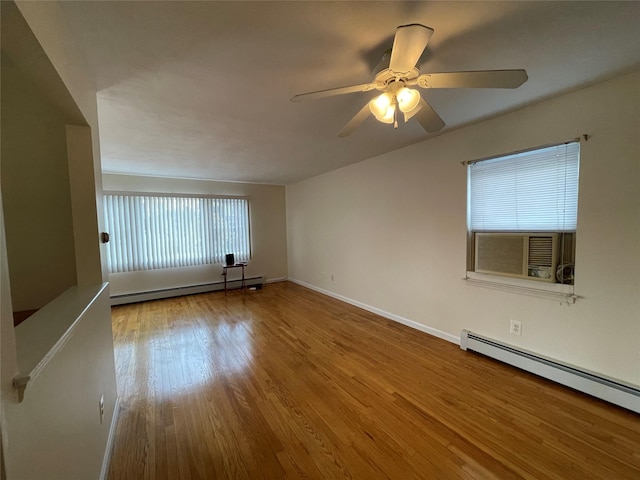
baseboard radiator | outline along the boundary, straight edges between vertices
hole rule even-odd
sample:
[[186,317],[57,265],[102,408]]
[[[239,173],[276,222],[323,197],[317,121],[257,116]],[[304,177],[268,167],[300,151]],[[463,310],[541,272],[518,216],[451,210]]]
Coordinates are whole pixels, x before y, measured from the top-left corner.
[[587,371],[560,362],[474,333],[464,329],[461,334],[460,345],[463,350],[470,350],[493,358],[516,367],[601,399],[635,412],[640,414],[640,389],[636,386]]
[[[180,296],[224,290],[224,282],[214,282],[210,283],[202,284],[197,285],[164,289],[111,296],[111,306],[120,305]],[[247,287],[262,285],[265,283],[264,276],[245,277],[245,283]],[[241,285],[241,279],[235,279],[227,281],[227,289],[239,289]]]

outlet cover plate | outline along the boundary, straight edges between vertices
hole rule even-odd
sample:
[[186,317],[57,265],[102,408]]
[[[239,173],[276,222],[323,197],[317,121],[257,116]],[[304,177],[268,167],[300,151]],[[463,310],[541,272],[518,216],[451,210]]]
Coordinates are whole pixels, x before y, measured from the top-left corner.
[[519,336],[522,335],[522,322],[520,321],[511,319],[510,322],[510,334],[517,335]]

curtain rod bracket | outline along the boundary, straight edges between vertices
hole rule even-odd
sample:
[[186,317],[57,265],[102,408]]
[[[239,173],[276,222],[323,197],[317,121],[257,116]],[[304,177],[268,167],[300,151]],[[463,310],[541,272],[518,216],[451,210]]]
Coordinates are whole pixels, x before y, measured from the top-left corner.
[[582,136],[586,142],[587,140],[588,142],[589,136],[588,134],[583,134]]

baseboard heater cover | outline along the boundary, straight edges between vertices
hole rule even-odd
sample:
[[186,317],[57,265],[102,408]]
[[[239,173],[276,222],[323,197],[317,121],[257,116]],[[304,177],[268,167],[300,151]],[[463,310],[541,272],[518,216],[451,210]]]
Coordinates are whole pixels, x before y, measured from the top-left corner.
[[[113,306],[174,297],[202,293],[224,290],[224,282],[213,282],[204,284],[156,290],[111,296],[111,305]],[[245,277],[245,283],[247,287],[265,284],[264,276],[260,275],[261,276]],[[241,287],[241,279],[234,279],[227,282],[229,289],[235,289]]]
[[462,350],[470,350],[487,356],[585,393],[638,413],[640,413],[640,389],[636,386],[575,367],[486,337],[481,336],[464,329],[461,333],[460,345]]

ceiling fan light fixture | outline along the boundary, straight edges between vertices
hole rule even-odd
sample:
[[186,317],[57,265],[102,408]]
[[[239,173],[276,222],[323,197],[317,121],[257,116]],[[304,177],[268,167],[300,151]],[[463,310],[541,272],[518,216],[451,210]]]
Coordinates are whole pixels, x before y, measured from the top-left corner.
[[395,122],[396,105],[397,101],[395,95],[389,92],[385,92],[369,102],[369,107],[371,112],[377,120],[383,123],[390,124]]
[[375,118],[379,121],[383,123],[389,124],[394,123],[395,119],[395,105],[391,104],[387,109],[384,115],[378,115],[374,114]]
[[528,76],[525,70],[497,70],[463,71],[436,73],[421,73],[418,63],[433,33],[433,29],[417,23],[398,26],[392,48],[384,53],[382,60],[374,70],[374,78],[372,82],[327,89],[296,95],[290,99],[294,102],[359,92],[382,91],[380,95],[362,106],[361,108],[338,134],[342,138],[348,136],[372,114],[380,122],[392,124],[397,128],[399,111],[403,114],[405,123],[415,117],[420,126],[429,134],[442,130],[446,124],[433,108],[422,98],[418,90],[407,88],[408,85],[426,89],[475,88],[517,88],[528,80]]
[[408,113],[414,110],[418,105],[421,99],[420,94],[417,90],[404,87],[397,91],[396,97],[399,109],[404,113]]
[[369,106],[371,112],[376,118],[381,117],[387,117],[389,110],[391,110],[391,117],[393,114],[394,106],[393,97],[390,93],[386,92],[377,97],[370,101]]
[[422,108],[421,104],[420,106],[419,104],[418,106],[409,112],[403,112],[404,116],[404,119],[405,123],[406,123],[418,113]]

